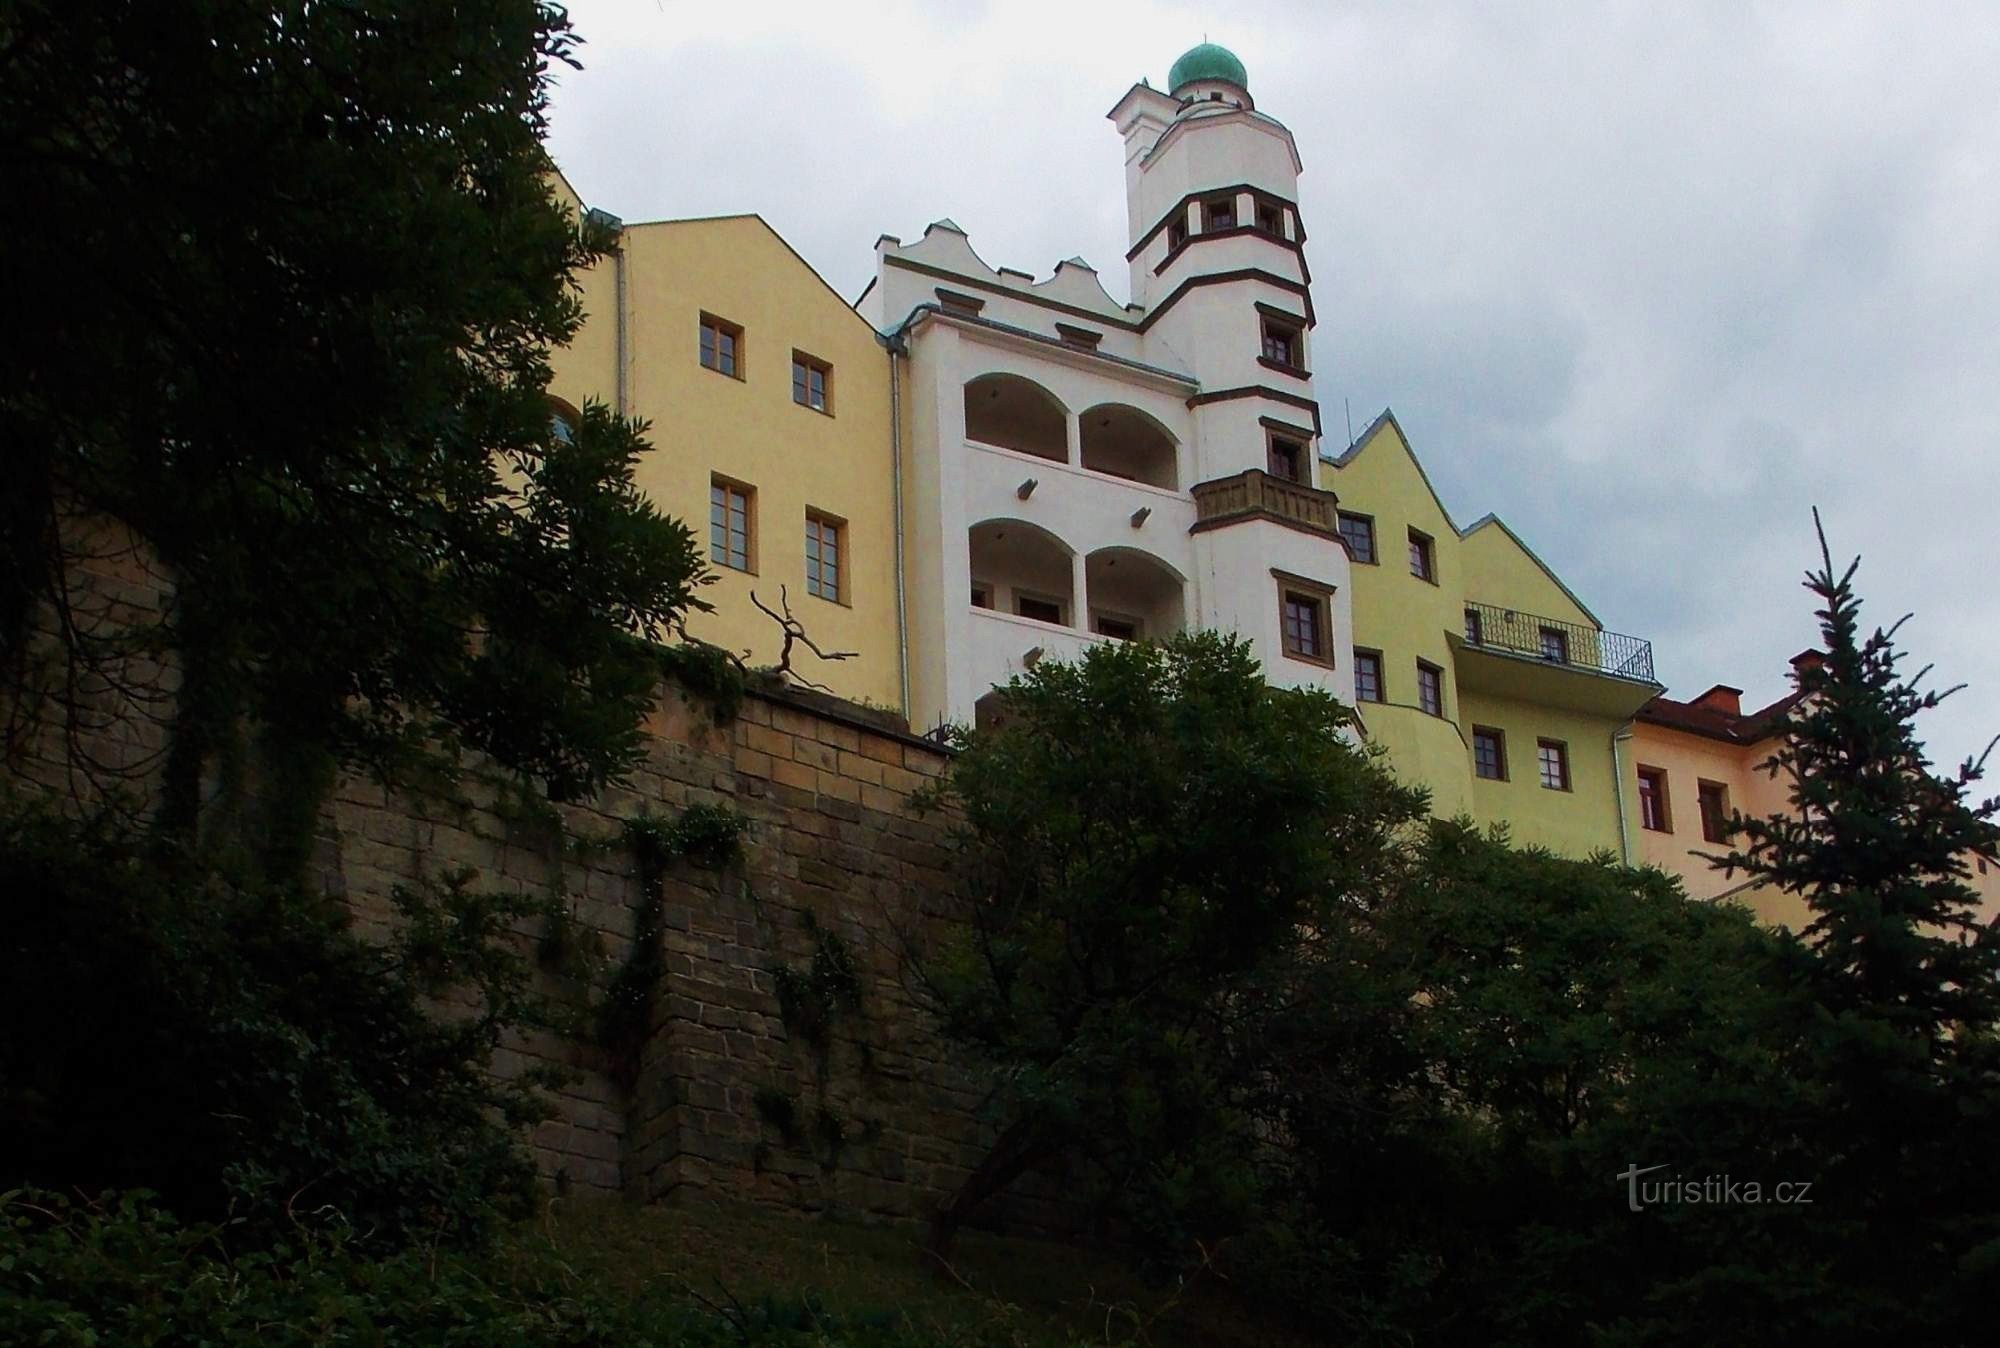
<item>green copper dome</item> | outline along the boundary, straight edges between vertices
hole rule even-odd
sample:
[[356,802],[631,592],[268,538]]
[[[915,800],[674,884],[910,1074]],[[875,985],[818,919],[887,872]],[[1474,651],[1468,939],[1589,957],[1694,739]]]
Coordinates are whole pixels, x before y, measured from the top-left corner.
[[1241,61],[1231,52],[1220,45],[1204,42],[1183,54],[1171,67],[1168,79],[1169,91],[1176,93],[1185,86],[1196,81],[1211,80],[1223,81],[1247,90],[1247,73]]

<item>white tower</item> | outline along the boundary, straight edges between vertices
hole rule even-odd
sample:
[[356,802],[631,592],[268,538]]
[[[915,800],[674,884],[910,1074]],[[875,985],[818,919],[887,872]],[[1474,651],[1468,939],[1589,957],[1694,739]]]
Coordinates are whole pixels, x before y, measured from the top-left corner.
[[[1204,42],[1174,62],[1165,95],[1141,82],[1109,114],[1125,140],[1131,297],[1145,310],[1146,344],[1155,361],[1191,372],[1201,387],[1190,400],[1201,624],[1251,634],[1274,681],[1313,684],[1352,696],[1347,551],[1339,536],[1335,497],[1316,486],[1321,417],[1311,374],[1313,314],[1296,191],[1301,162],[1292,135],[1280,122],[1256,109],[1242,62],[1222,47]],[[1317,634],[1305,632],[1301,604],[1315,599]]]

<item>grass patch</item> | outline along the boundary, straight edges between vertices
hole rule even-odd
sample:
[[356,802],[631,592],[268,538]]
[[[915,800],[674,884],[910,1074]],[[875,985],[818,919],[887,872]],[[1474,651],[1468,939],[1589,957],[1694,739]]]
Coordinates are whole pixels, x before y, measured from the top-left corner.
[[578,1270],[625,1294],[683,1294],[727,1311],[830,1313],[849,1323],[878,1324],[939,1345],[977,1345],[981,1348],[1072,1348],[1076,1345],[1144,1344],[1162,1348],[1274,1348],[1314,1342],[1267,1322],[1237,1300],[1214,1274],[1181,1287],[1149,1283],[1107,1256],[1061,1245],[968,1232],[961,1237],[950,1272],[925,1259],[918,1228],[860,1224],[733,1203],[640,1207],[610,1199],[558,1203],[544,1228]]

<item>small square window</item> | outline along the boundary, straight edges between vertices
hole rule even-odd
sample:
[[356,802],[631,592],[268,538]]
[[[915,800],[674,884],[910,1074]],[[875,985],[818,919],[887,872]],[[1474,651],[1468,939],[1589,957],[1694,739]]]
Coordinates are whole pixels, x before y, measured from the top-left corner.
[[1303,445],[1294,439],[1274,434],[1267,440],[1267,469],[1271,476],[1290,482],[1303,484],[1305,480],[1306,451]]
[[1372,517],[1339,511],[1338,524],[1340,535],[1346,540],[1352,560],[1357,563],[1374,564],[1377,560],[1375,542],[1374,522]]
[[1416,665],[1417,675],[1418,701],[1420,709],[1433,716],[1444,715],[1442,670],[1438,667],[1419,660]]
[[1214,232],[1237,227],[1235,196],[1223,196],[1206,200],[1202,203],[1203,225],[1204,232]]
[[1541,657],[1545,660],[1557,663],[1569,663],[1569,649],[1567,633],[1561,629],[1549,626],[1542,626],[1539,630],[1539,646]]
[[1571,789],[1566,745],[1559,741],[1544,739],[1538,741],[1538,768],[1540,783],[1546,789],[1567,791]]
[[1414,577],[1436,584],[1436,577],[1433,541],[1430,536],[1411,528],[1408,534],[1410,572]]
[[1129,641],[1139,639],[1139,624],[1134,620],[1103,614],[1099,614],[1094,616],[1093,627],[1097,635],[1121,641]]
[[1355,650],[1355,696],[1357,702],[1381,703],[1385,700],[1382,677],[1382,658],[1380,652]]
[[699,352],[700,364],[704,367],[738,379],[742,378],[742,346],[743,330],[740,326],[703,312],[700,318]]
[[941,307],[945,312],[966,317],[977,317],[983,309],[985,301],[979,297],[939,286],[936,291]]
[[1302,368],[1302,328],[1267,315],[1262,322],[1262,355],[1265,360],[1288,369],[1296,370]]
[[751,508],[752,490],[746,486],[721,479],[711,479],[711,561],[718,565],[742,571],[751,571],[753,518]]
[[1038,621],[1059,625],[1063,623],[1062,605],[1057,601],[1016,593],[1016,615]]
[[1723,784],[1701,780],[1698,784],[1698,803],[1704,840],[1711,843],[1726,843],[1730,830],[1730,809],[1727,788]]
[[1506,780],[1504,734],[1500,730],[1484,727],[1474,727],[1472,735],[1473,756],[1476,776],[1482,779],[1500,781]]
[[806,584],[808,594],[837,602],[844,602],[842,569],[844,561],[844,524],[835,518],[809,510],[806,517]]
[[1642,827],[1650,831],[1671,832],[1666,772],[1657,768],[1641,766],[1637,769],[1639,806]]
[[1281,621],[1283,650],[1288,657],[1322,664],[1331,664],[1330,625],[1325,597],[1316,593],[1288,588],[1281,590]]
[[1259,231],[1277,237],[1283,237],[1283,222],[1284,208],[1277,203],[1259,199],[1256,204],[1255,224]]
[[792,361],[793,402],[830,415],[831,365],[802,352],[794,351]]
[[990,610],[994,608],[994,600],[992,587],[986,583],[974,581],[971,586],[970,593],[970,602],[973,607]]

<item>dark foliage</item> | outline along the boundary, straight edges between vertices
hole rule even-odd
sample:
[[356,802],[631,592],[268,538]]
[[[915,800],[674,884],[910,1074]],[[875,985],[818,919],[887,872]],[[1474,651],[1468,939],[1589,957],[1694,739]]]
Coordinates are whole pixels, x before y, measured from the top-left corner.
[[232,883],[225,875],[176,865],[105,825],[81,828],[38,811],[11,807],[0,818],[0,1065],[0,1186],[34,1182],[74,1192],[133,1187],[154,1190],[187,1218],[233,1214],[267,1237],[300,1222],[343,1225],[367,1249],[425,1240],[476,1244],[500,1217],[524,1212],[534,1179],[517,1130],[543,1113],[535,1079],[501,1080],[490,1058],[502,1032],[540,1021],[527,959],[509,933],[543,910],[540,900],[482,894],[458,882],[397,893],[401,921],[387,944],[348,932],[342,906],[289,888]]
[[580,1267],[568,1251],[538,1237],[522,1236],[495,1254],[418,1249],[381,1257],[334,1233],[299,1233],[274,1247],[247,1247],[232,1228],[184,1223],[136,1194],[105,1205],[78,1206],[56,1195],[0,1193],[0,1320],[10,1342],[61,1345],[115,1344],[128,1348],[267,1348],[271,1345],[397,1344],[527,1348],[973,1348],[1018,1343],[1011,1333],[920,1334],[895,1312],[839,1315],[810,1294],[779,1300],[709,1302],[669,1286],[634,1295]]
[[971,937],[929,965],[925,982],[946,1033],[991,1066],[1003,1128],[998,1145],[940,1217],[934,1235],[942,1246],[963,1219],[1028,1168],[1061,1157],[1084,1162],[1108,1205],[1161,1247],[1186,1256],[1198,1236],[1230,1227],[1254,1199],[1255,1127],[1244,1106],[1262,1074],[1261,1026],[1287,998],[1287,972],[1397,866],[1394,831],[1420,813],[1421,796],[1401,789],[1343,737],[1351,718],[1330,695],[1269,687],[1244,642],[1212,634],[1093,647],[1078,664],[1042,663],[1007,687],[1004,726],[969,736],[946,781],[944,799],[962,808],[974,912]]
[[0,447],[10,478],[0,519],[0,618],[61,597],[65,511],[86,511],[128,524],[177,577],[177,604],[153,643],[176,654],[185,673],[167,820],[192,825],[207,770],[246,717],[280,753],[263,774],[284,775],[295,744],[388,774],[407,774],[470,746],[570,797],[617,775],[630,757],[659,666],[650,647],[691,607],[700,564],[689,533],[647,505],[630,481],[641,429],[590,406],[569,435],[551,433],[547,351],[572,335],[581,314],[570,276],[609,242],[556,202],[542,145],[550,67],[572,62],[575,42],[561,8],[534,0],[330,4],[307,0],[22,0],[0,11],[1,266],[11,305],[0,343]]

